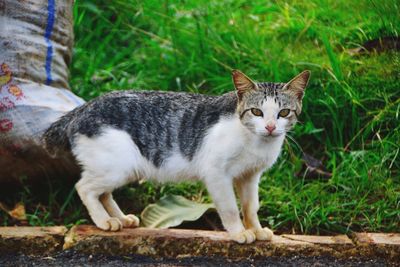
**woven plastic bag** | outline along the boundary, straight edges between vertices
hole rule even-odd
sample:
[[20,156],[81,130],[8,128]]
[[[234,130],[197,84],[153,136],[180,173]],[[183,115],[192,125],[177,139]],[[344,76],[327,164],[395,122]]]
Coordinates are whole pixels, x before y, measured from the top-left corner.
[[85,102],[71,92],[68,83],[68,68],[71,58],[73,39],[73,25],[72,14],[73,0],[40,0],[30,1],[0,0],[0,183],[34,177],[53,176],[60,172],[67,173],[70,168],[70,163],[59,160],[50,159],[40,145],[39,137],[48,126],[62,115]]

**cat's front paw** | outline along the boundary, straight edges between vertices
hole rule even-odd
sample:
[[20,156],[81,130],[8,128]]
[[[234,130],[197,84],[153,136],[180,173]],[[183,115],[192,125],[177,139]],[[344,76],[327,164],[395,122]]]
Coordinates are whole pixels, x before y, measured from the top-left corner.
[[138,227],[140,222],[139,219],[139,218],[132,214],[128,214],[123,218],[121,220],[123,227],[129,228],[133,228]]
[[269,228],[265,227],[266,228],[260,228],[255,230],[251,230],[253,231],[255,235],[257,240],[263,240],[267,241],[271,240],[274,234],[273,233]]
[[234,234],[230,234],[230,238],[234,241],[235,241],[241,244],[245,243],[249,243],[248,244],[253,242],[256,240],[256,236],[254,232],[251,230],[245,230],[239,233]]
[[118,231],[122,229],[123,227],[122,223],[119,219],[115,217],[112,217],[100,224],[96,224],[97,227],[103,230],[108,231]]

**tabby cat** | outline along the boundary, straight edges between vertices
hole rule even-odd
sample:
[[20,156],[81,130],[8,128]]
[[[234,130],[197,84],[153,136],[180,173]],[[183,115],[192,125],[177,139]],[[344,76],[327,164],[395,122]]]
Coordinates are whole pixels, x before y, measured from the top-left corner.
[[[304,91],[309,79],[310,71],[304,71],[287,83],[255,82],[238,70],[233,70],[232,77],[236,90],[219,96],[172,92],[142,91],[122,91],[109,93],[90,101],[68,113],[52,124],[42,137],[46,148],[53,156],[61,151],[70,151],[82,168],[81,178],[76,185],[76,189],[96,226],[104,230],[117,231],[125,227],[138,227],[139,219],[131,214],[125,215],[114,200],[112,194],[115,189],[139,179],[153,179],[160,182],[190,180],[199,180],[204,183],[215,204],[223,225],[232,239],[240,243],[250,243],[256,240],[270,240],[274,234],[271,230],[261,226],[257,214],[259,208],[258,191],[258,183],[263,172],[272,166],[279,156],[286,132],[294,126],[301,111]],[[241,202],[243,221],[242,223],[236,201],[234,187]]]

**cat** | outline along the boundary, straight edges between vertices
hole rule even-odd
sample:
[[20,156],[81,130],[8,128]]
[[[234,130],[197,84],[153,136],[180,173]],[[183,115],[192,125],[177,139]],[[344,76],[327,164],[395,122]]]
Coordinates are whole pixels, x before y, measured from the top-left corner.
[[[125,227],[137,227],[140,221],[134,214],[125,215],[114,200],[112,194],[113,190],[136,180],[144,178],[162,182],[166,181],[199,180],[204,183],[215,204],[223,225],[231,239],[239,243],[250,243],[256,240],[270,240],[274,234],[271,230],[261,226],[257,214],[259,208],[258,185],[262,173],[273,165],[279,156],[286,132],[294,126],[301,111],[304,92],[310,76],[310,71],[304,71],[286,83],[255,82],[238,70],[233,70],[232,75],[235,90],[219,96],[174,92],[142,91],[119,91],[109,93],[94,99],[66,114],[48,128],[43,137],[44,146],[50,154],[56,155],[63,151],[70,151],[82,168],[81,178],[76,184],[76,189],[91,218],[98,228],[110,231],[117,231]],[[237,206],[234,187],[241,202],[243,223]]]

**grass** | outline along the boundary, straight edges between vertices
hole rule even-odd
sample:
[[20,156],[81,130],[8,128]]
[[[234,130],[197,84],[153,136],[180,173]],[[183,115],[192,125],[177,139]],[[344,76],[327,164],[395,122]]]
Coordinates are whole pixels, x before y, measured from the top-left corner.
[[[292,134],[299,146],[289,140],[277,164],[263,176],[260,188],[261,208],[259,214],[262,222],[281,232],[312,233],[324,233],[358,231],[384,231],[391,232],[400,230],[400,128],[399,124],[400,102],[400,52],[388,50],[354,55],[349,50],[363,45],[366,41],[386,36],[400,37],[400,6],[396,0],[378,1],[374,0],[352,1],[315,0],[279,1],[212,1],[204,2],[192,0],[140,1],[79,1],[74,6],[75,28],[75,45],[71,76],[71,85],[74,92],[87,100],[112,90],[136,88],[195,92],[209,94],[220,94],[232,90],[230,72],[232,68],[240,69],[254,79],[262,81],[287,81],[303,69],[312,70],[312,78],[306,93],[301,121]],[[210,200],[203,186],[198,184],[158,185],[145,183],[121,190],[118,197],[125,207],[138,210],[165,194],[174,193],[200,200]],[[81,218],[87,218],[85,211],[80,208],[79,200],[69,186],[67,192],[56,194],[53,206],[41,211],[31,210],[33,224],[50,224],[62,219],[65,224],[75,223]],[[318,178],[309,180],[302,171],[301,150],[323,161],[325,166],[334,175],[329,179]]]

